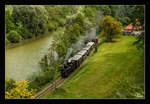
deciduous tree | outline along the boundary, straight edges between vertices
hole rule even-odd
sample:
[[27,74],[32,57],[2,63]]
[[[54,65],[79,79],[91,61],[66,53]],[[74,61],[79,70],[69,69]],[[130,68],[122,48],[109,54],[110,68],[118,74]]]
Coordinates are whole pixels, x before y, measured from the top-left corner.
[[101,25],[104,30],[104,34],[106,37],[107,41],[112,41],[112,39],[119,35],[120,33],[121,35],[122,29],[122,24],[114,19],[113,17],[109,16],[105,16],[102,20],[102,21]]

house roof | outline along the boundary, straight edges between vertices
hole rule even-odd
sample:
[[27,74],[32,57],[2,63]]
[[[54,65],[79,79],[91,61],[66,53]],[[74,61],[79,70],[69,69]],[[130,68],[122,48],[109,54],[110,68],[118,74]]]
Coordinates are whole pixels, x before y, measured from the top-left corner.
[[[132,29],[134,30],[139,29],[143,28],[141,27],[143,26],[134,26],[134,29],[133,29],[133,25],[131,24],[128,25],[128,26],[123,29],[127,32],[132,32]],[[144,32],[144,30],[141,31]]]
[[[128,30],[133,29],[133,25],[131,24],[128,25],[128,26],[123,29]],[[139,29],[143,28],[141,27],[143,26],[136,26],[135,25],[134,30]]]

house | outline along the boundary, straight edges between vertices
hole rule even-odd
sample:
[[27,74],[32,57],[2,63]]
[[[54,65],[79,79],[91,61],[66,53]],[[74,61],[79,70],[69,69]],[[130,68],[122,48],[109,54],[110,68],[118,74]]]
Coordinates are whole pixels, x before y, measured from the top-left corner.
[[124,28],[124,34],[127,35],[137,35],[142,33],[143,32],[145,31],[140,29],[142,29],[142,25],[141,27],[140,23],[137,22],[135,26],[133,27],[132,23],[128,25],[128,26]]

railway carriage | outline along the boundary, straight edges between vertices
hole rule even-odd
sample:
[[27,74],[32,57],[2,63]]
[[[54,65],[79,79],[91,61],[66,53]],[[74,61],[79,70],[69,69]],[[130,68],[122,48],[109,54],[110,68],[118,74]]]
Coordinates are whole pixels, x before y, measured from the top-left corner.
[[87,56],[89,56],[90,52],[90,48],[92,47],[89,46],[87,46],[81,49],[88,51],[87,52]]
[[79,67],[82,62],[82,55],[75,55],[72,59],[72,61],[76,61],[75,62],[76,67]]
[[88,46],[90,47],[90,52],[94,47],[94,42],[88,42],[87,45]]
[[61,69],[61,76],[64,77],[64,78],[69,76],[72,72],[78,68],[87,57],[96,45],[98,43],[98,39],[93,39],[92,41],[87,43],[85,47],[74,56],[68,59],[66,64],[65,64],[63,69]]
[[86,59],[88,51],[87,53],[87,50],[82,49],[82,50],[77,53],[77,55],[81,55],[82,57],[82,61],[84,61]]

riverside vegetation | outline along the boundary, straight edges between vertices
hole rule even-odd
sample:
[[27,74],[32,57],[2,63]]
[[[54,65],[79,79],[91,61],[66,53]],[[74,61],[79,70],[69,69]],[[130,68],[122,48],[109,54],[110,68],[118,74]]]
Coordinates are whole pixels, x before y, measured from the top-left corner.
[[[35,92],[39,91],[60,76],[59,70],[63,67],[63,63],[65,63],[68,58],[72,56],[84,46],[84,42],[93,38],[102,33],[105,35],[108,42],[122,34],[122,25],[125,26],[131,22],[134,22],[134,18],[138,18],[141,23],[144,23],[142,19],[144,15],[143,8],[142,6],[113,6],[109,5],[91,6],[71,6],[73,5],[67,6],[60,5],[54,6],[47,6],[49,5],[41,6],[20,6],[16,5],[12,6],[10,5],[5,8],[6,14],[6,45],[9,44],[17,43],[21,41],[29,38],[36,37],[42,35],[46,31],[53,31],[53,41],[51,46],[46,55],[41,59],[40,63],[41,67],[41,71],[38,75],[34,75],[27,79],[31,81],[29,82],[25,80],[21,81],[14,81],[11,79],[7,79],[6,84],[6,98],[29,98],[34,96]],[[141,48],[140,54],[143,49],[144,41],[143,43],[144,38],[140,38],[138,37],[133,39],[129,38],[125,38],[121,37],[119,41],[123,41],[115,44],[111,43],[106,43],[102,49],[105,49],[106,46],[109,51],[111,46],[114,52],[122,52],[129,49],[129,50],[133,48],[133,52],[137,52],[134,46],[129,47],[128,41],[132,42],[136,45]],[[112,96],[113,95],[108,96],[108,95],[102,97],[135,97],[135,94],[130,93],[134,89],[135,92],[142,91],[142,97],[143,95],[143,88],[142,84],[143,80],[138,81],[142,87],[137,86],[137,90],[133,88],[138,84],[136,83],[132,86],[130,86],[130,82],[127,80],[136,81],[132,80],[134,75],[128,78],[124,80],[120,83],[113,85],[117,85],[111,91],[117,91],[114,89],[119,87],[117,86],[121,86],[118,92],[119,94]],[[72,94],[67,95],[63,96],[59,96],[60,98],[65,97],[94,97],[98,97],[95,92],[98,89],[94,88],[96,89],[88,95],[92,96],[78,94],[80,95]],[[89,58],[89,62],[93,60],[99,60],[97,63],[101,62],[102,60],[91,58],[99,54],[101,55],[101,51],[99,51]],[[21,89],[22,83],[26,83],[24,90],[27,94],[18,93]],[[111,58],[109,62],[112,60],[124,60],[118,56],[116,56]],[[108,72],[108,76],[113,70],[113,66],[107,67],[107,65],[102,69],[112,69],[111,72]],[[120,72],[121,67],[118,66],[117,70],[111,75],[115,75]],[[128,93],[124,94],[126,90],[122,89],[125,84],[127,86],[124,88],[129,88]],[[111,27],[109,24],[115,24],[118,28]],[[117,49],[114,47],[125,47],[122,51],[120,49],[122,48]],[[88,70],[87,66],[86,68],[82,68],[81,67],[82,71]],[[129,64],[125,62],[131,59],[130,58],[123,61],[127,65]],[[113,61],[112,64],[116,65],[118,61]],[[49,94],[45,97],[50,97],[54,94]],[[134,13],[141,13],[141,15],[134,15]],[[143,78],[143,71],[140,76],[140,78]],[[123,90],[122,95],[119,95],[121,90]],[[75,89],[80,86],[71,87]],[[14,92],[18,95],[13,95],[12,92]],[[103,92],[108,92],[109,88]],[[94,68],[93,64],[88,68],[92,67]],[[56,91],[56,95],[53,97],[58,97]],[[143,65],[142,61],[139,65]],[[102,86],[106,87],[107,85],[105,84]],[[118,76],[122,79],[124,77]],[[142,37],[145,35],[141,35]],[[98,48],[99,50],[102,48]],[[110,70],[106,70],[106,72]],[[89,76],[92,74],[88,74]],[[107,75],[104,77],[108,77]],[[92,80],[96,80],[96,78]]]

